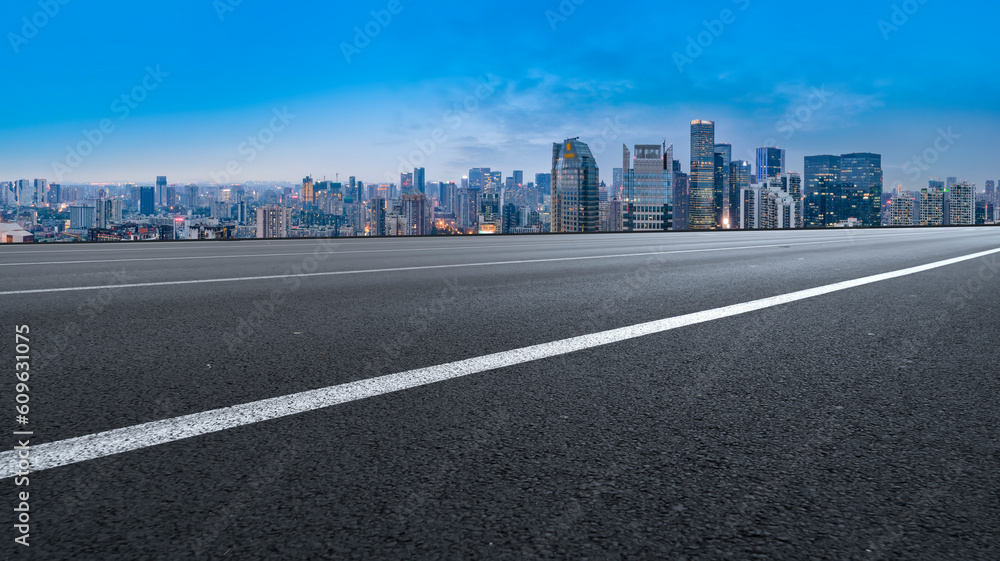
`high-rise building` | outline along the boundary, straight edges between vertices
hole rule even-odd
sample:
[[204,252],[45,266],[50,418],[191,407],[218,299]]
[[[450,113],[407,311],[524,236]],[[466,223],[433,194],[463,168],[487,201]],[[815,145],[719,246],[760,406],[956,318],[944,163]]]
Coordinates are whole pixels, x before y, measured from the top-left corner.
[[45,203],[45,198],[47,187],[47,179],[34,179],[34,191],[32,200],[32,204],[36,207]]
[[841,155],[840,166],[841,183],[849,184],[849,188],[861,192],[858,196],[864,197],[866,194],[871,207],[859,209],[859,219],[864,227],[876,227],[881,225],[881,215],[883,184],[883,171],[881,165],[881,155],[870,153],[853,153]]
[[414,183],[414,188],[418,193],[422,194],[426,194],[426,171],[424,167],[415,168],[413,175]]
[[188,185],[186,188],[186,206],[189,208],[197,208],[199,205],[199,187],[196,185]]
[[456,197],[456,208],[455,212],[457,227],[467,229],[478,228],[478,219],[483,192],[483,190],[469,188],[467,189],[458,189]]
[[414,186],[414,174],[411,172],[407,172],[405,173],[401,173],[400,189],[402,194],[407,195],[412,194]]
[[799,214],[801,206],[795,196],[789,192],[789,188],[795,189],[798,174],[782,174],[768,179],[741,190],[740,229],[786,229],[795,228],[801,221]]
[[751,163],[741,160],[737,160],[730,163],[729,184],[729,227],[735,229],[740,227],[741,221],[739,216],[740,208],[740,195],[742,190],[750,187],[751,167]]
[[94,227],[101,229],[105,229],[122,222],[122,201],[119,199],[102,198],[95,201]]
[[487,186],[491,172],[490,168],[473,168],[469,170],[468,183],[468,188],[470,189],[485,190]]
[[975,224],[975,186],[966,181],[960,182],[955,181],[948,192],[950,195],[950,204],[949,206],[950,218],[949,224],[955,226],[966,226]]
[[624,168],[613,168],[613,173],[611,191],[612,189],[611,197],[623,197],[622,193],[624,185]]
[[257,208],[257,239],[287,238],[290,230],[290,209],[277,205],[267,205]]
[[48,193],[47,202],[50,204],[54,204],[56,205],[62,203],[61,184],[50,184],[48,188]]
[[515,187],[520,188],[525,186],[524,181],[524,172],[520,170],[514,170],[513,175]]
[[996,196],[996,183],[992,180],[987,180],[985,183],[985,197],[986,201],[990,204],[996,204],[997,201]]
[[690,191],[689,176],[679,170],[679,162],[675,162],[673,178],[674,184],[673,211],[673,230],[680,231],[689,230],[689,213]]
[[552,180],[552,175],[549,173],[541,173],[535,175],[535,187],[541,194],[551,194]]
[[156,194],[157,204],[161,206],[169,206],[167,199],[167,176],[157,176],[156,181]]
[[[672,171],[664,171],[664,148],[660,145],[636,145],[633,158],[627,147],[623,145],[624,212],[623,227],[625,231],[660,231],[669,229],[670,224],[667,219],[668,209],[668,189],[672,190],[670,179]],[[668,159],[672,162],[672,153]]]
[[27,179],[21,179],[16,181],[15,180],[14,189],[14,201],[17,207],[27,207],[32,205],[32,183]]
[[767,179],[778,176],[785,173],[786,169],[785,150],[775,147],[762,147],[757,149],[757,160],[756,164],[757,170],[756,179],[756,183],[762,183]]
[[600,231],[605,232],[619,232],[624,231],[623,210],[622,200],[614,199],[600,203]]
[[915,202],[911,197],[900,194],[895,194],[890,198],[888,209],[888,218],[887,222],[888,226],[914,226],[914,212]]
[[809,228],[822,228],[834,226],[841,220],[838,218],[836,186],[840,183],[841,167],[841,157],[832,155],[805,156],[804,179],[804,227]]
[[94,228],[95,224],[95,207],[88,205],[74,205],[69,207],[70,213],[70,229],[87,229]]
[[780,177],[784,191],[793,199],[795,206],[795,218],[793,228],[803,228],[803,202],[802,179],[800,173],[790,172],[782,174]]
[[146,216],[152,216],[155,211],[155,187],[140,187],[139,214]]
[[316,201],[315,190],[315,182],[311,176],[308,176],[303,179],[302,183],[300,203],[303,208],[314,205]]
[[402,215],[405,220],[405,231],[403,235],[412,236],[423,236],[431,234],[431,226],[433,210],[431,206],[430,202],[425,194],[415,192],[411,194],[404,194],[402,198]]
[[733,227],[734,222],[730,215],[730,167],[732,160],[732,144],[715,144],[714,148],[715,156],[715,190],[714,194],[716,210],[716,224],[718,228],[723,229]]
[[687,213],[687,219],[688,227],[693,230],[709,230],[716,228],[715,199],[714,195],[715,189],[715,121],[695,120],[691,123],[691,155],[690,182]]
[[369,217],[369,227],[368,236],[375,237],[385,236],[387,232],[387,200],[379,196],[371,198],[369,205],[370,206]]
[[921,190],[920,206],[921,208],[920,213],[921,219],[919,225],[924,226],[940,226],[944,224],[944,189],[943,184],[940,188],[934,185],[928,187]]
[[599,232],[599,168],[588,145],[577,138],[573,138],[553,145],[552,172],[552,190],[551,231],[555,233]]

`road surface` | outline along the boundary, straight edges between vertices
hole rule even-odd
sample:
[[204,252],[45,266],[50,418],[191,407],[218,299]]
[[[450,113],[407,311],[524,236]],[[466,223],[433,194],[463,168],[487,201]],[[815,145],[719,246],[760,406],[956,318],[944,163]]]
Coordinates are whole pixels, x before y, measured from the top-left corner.
[[[32,341],[31,414],[32,448],[30,549],[14,545],[14,436],[2,456],[8,551],[24,559],[525,559],[1000,559],[1000,339],[1000,252],[1000,228],[686,233],[634,235],[316,240],[0,247],[0,325],[10,332],[4,353],[13,361],[14,325],[30,325]],[[15,431],[12,373],[0,393]]]

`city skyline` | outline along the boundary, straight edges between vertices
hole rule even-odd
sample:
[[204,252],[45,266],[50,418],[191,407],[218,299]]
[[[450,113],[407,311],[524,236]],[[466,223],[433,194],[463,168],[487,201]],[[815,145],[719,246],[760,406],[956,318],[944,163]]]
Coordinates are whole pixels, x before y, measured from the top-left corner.
[[[36,2],[14,2],[9,32],[26,40],[8,38],[7,63],[23,83],[45,85],[9,89],[0,96],[14,108],[0,134],[0,171],[5,179],[45,177],[53,183],[148,182],[150,173],[166,173],[175,183],[209,183],[225,174],[231,183],[353,175],[371,182],[399,176],[401,163],[428,169],[427,181],[456,181],[474,166],[542,172],[548,168],[552,141],[576,137],[589,144],[608,184],[620,145],[666,141],[680,162],[690,162],[687,127],[692,118],[716,121],[716,141],[733,145],[732,160],[754,161],[757,147],[775,146],[787,151],[788,171],[802,171],[804,156],[861,152],[882,153],[886,185],[918,190],[931,177],[960,176],[982,188],[996,174],[988,151],[1000,118],[992,93],[999,78],[981,71],[998,49],[989,38],[994,5],[959,7],[921,3],[915,13],[895,15],[893,5],[847,4],[803,7],[785,1],[766,5],[742,0],[717,4],[670,6],[670,17],[650,17],[668,9],[648,1],[622,7],[593,2],[561,4],[449,5],[375,2],[340,7],[307,2],[299,12],[279,14],[245,3],[224,9],[203,2],[102,11],[65,5],[28,39],[19,17],[30,19],[40,8]],[[59,178],[52,162],[67,162],[67,146],[80,146],[105,118],[114,125],[79,163]],[[776,54],[766,60],[749,60],[744,53],[747,42]],[[205,49],[188,49],[175,37],[181,32],[197,37]],[[927,41],[961,25],[963,41]],[[322,34],[301,30],[303,14],[321,25]],[[61,53],[82,51],[99,64],[84,64]],[[87,31],[97,25],[124,30],[95,36]],[[761,34],[778,17],[784,33]],[[510,59],[506,45],[516,43],[524,55]],[[951,76],[977,76],[974,82],[952,83]],[[494,23],[494,32],[483,33],[482,22]],[[226,172],[233,161],[240,172]]]

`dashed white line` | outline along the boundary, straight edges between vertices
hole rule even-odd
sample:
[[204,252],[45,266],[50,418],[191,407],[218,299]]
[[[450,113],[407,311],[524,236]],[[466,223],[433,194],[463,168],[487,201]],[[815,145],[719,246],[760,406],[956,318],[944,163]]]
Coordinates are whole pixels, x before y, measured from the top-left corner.
[[[720,308],[492,354],[431,367],[338,385],[170,419],[138,425],[36,446],[32,449],[30,469],[34,472],[60,467],[280,418],[462,377],[594,348],[817,297],[862,286],[916,274],[999,253],[999,248],[956,258]],[[18,472],[18,459],[15,451],[0,452],[0,479],[12,477]]]

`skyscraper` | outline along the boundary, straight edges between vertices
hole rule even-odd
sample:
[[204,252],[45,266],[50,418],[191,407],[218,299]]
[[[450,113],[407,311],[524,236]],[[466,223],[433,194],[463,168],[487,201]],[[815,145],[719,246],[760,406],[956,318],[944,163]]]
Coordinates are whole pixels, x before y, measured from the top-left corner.
[[936,186],[932,185],[927,188],[921,190],[920,206],[921,208],[920,213],[921,219],[919,225],[924,226],[940,226],[944,224],[944,192],[943,187],[939,188]]
[[405,230],[403,235],[412,236],[423,236],[431,234],[431,222],[433,211],[426,195],[419,193],[404,194],[402,200],[402,213],[405,220]]
[[950,195],[950,203],[949,207],[950,217],[950,225],[962,226],[975,225],[974,217],[975,201],[975,186],[966,181],[960,182],[955,181],[949,191]]
[[733,221],[730,217],[730,165],[732,161],[732,144],[715,144],[714,148],[715,156],[715,190],[714,195],[716,210],[716,224],[719,229],[733,227]]
[[729,227],[735,229],[740,227],[741,220],[739,215],[740,209],[740,195],[742,190],[750,187],[751,163],[741,160],[737,160],[730,163],[729,186]]
[[914,226],[914,200],[907,196],[900,194],[895,194],[890,200],[888,211],[888,226]]
[[62,202],[61,185],[59,184],[50,184],[48,188],[49,190],[47,201],[50,204],[59,204]]
[[282,238],[287,238],[289,233],[290,225],[290,209],[276,205],[268,205],[257,208],[257,238],[261,239]]
[[985,183],[985,195],[986,201],[990,204],[996,204],[996,183],[992,180],[987,180]]
[[188,208],[194,208],[198,207],[199,203],[199,187],[196,185],[188,185],[186,189],[186,204]]
[[623,146],[624,209],[624,222],[623,226],[625,231],[640,231],[667,230],[669,225],[665,219],[667,203],[667,180],[665,182],[664,153],[660,145],[636,145],[633,158],[627,148]]
[[848,184],[850,189],[861,192],[860,196],[867,194],[870,208],[859,209],[859,219],[864,227],[876,227],[881,225],[881,210],[883,187],[883,171],[881,165],[881,155],[870,153],[853,153],[841,155],[841,182]]
[[418,193],[422,194],[426,194],[426,185],[425,168],[415,168],[413,174],[414,188]]
[[798,214],[801,207],[796,198],[789,190],[801,189],[801,183],[798,174],[783,174],[763,181],[741,190],[740,229],[787,229],[797,227],[801,220]]
[[716,228],[715,203],[714,193],[715,189],[715,162],[714,139],[715,125],[714,121],[700,120],[693,120],[691,124],[691,148],[690,189],[687,220],[689,228],[693,230],[709,230]]
[[804,227],[809,228],[821,228],[833,226],[840,220],[837,216],[835,187],[840,183],[840,175],[841,157],[832,155],[805,156],[804,179]]
[[599,169],[588,145],[576,138],[553,144],[552,175],[552,189],[551,232],[558,233],[599,232]]
[[411,171],[406,173],[401,173],[401,179],[400,184],[401,194],[406,195],[412,194],[414,186],[414,175]]
[[43,179],[34,179],[34,192],[32,200],[32,205],[38,206],[45,203],[45,196],[47,188],[47,180]]
[[775,147],[762,147],[757,149],[757,160],[756,164],[757,170],[756,178],[758,183],[763,183],[766,179],[784,174],[786,170],[785,150]]
[[141,187],[140,190],[139,212],[141,215],[150,216],[154,214],[155,210],[155,187]]
[[379,196],[370,199],[370,215],[368,236],[377,237],[386,235],[387,223],[387,208],[386,199]]
[[469,170],[468,183],[468,189],[476,189],[481,191],[486,189],[491,173],[490,168],[473,168]]
[[167,199],[167,176],[157,176],[156,181],[156,194],[157,204],[161,206],[169,206]]
[[15,203],[18,207],[26,207],[31,206],[33,196],[31,192],[32,188],[31,182],[27,179],[21,179],[16,181],[14,187]]
[[673,183],[674,187],[673,208],[673,224],[672,229],[678,231],[689,230],[689,214],[690,192],[689,176],[681,171],[680,162],[675,160],[673,167]]
[[539,193],[539,197],[543,199],[546,196],[550,196],[552,191],[552,177],[551,173],[541,173],[535,175],[535,187]]

